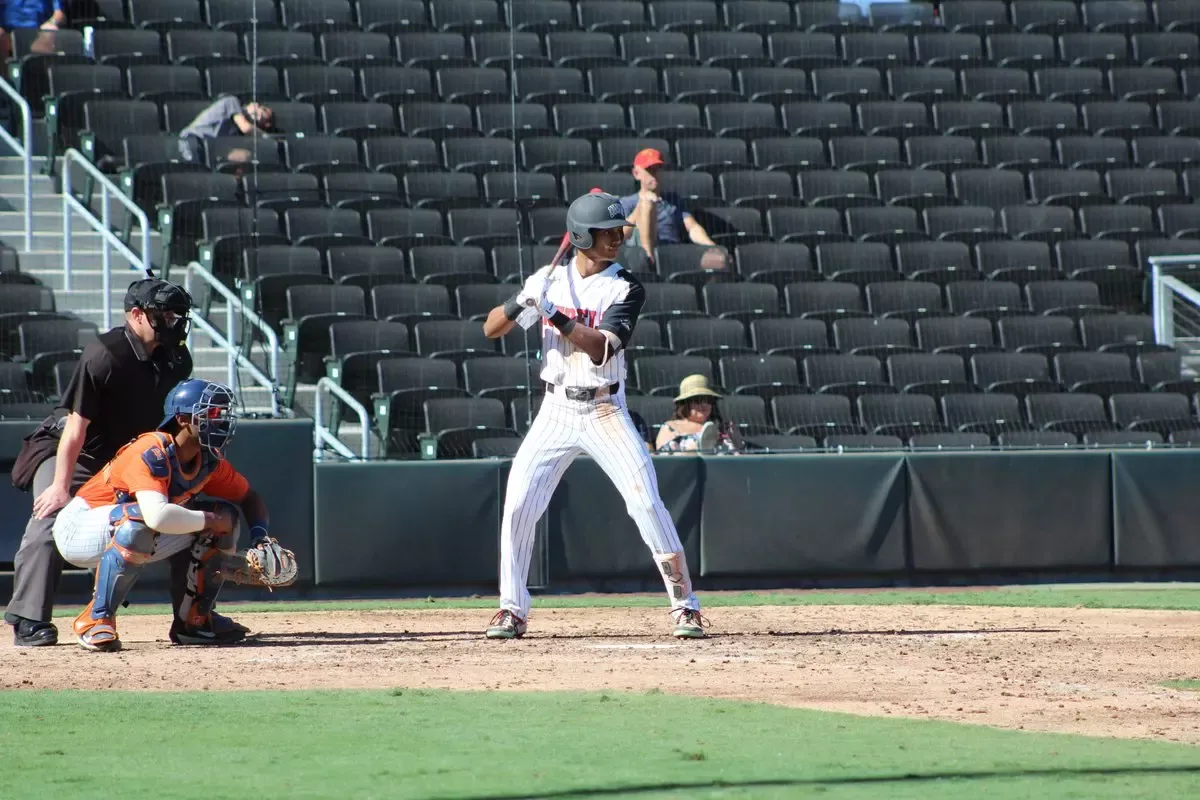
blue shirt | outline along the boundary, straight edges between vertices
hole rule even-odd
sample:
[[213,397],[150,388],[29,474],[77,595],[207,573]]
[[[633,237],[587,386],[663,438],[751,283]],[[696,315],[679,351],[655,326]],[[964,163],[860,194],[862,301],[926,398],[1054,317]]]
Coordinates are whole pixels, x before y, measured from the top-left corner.
[[[692,216],[681,209],[678,204],[678,196],[672,193],[659,195],[659,201],[657,208],[656,241],[665,244],[674,244],[684,242],[683,238],[685,231],[684,220]],[[627,218],[638,204],[639,197],[638,193],[620,198],[621,205]]]
[[61,0],[7,0],[3,5],[3,27],[8,30],[27,28],[36,28],[50,19],[56,10],[61,10],[62,6]]

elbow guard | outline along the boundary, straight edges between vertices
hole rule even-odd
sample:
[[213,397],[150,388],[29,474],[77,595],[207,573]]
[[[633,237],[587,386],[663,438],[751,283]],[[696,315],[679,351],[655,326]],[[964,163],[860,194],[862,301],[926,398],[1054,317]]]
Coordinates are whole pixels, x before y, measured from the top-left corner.
[[504,302],[502,307],[505,317],[510,321],[515,321],[520,314],[523,308],[517,301],[517,295],[514,295]]

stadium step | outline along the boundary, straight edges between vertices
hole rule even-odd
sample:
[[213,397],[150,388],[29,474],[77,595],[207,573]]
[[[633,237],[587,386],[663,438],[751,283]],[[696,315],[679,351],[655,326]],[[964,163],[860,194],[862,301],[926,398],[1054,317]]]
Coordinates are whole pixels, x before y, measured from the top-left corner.
[[[0,242],[17,252],[21,271],[35,277],[54,291],[58,310],[72,313],[103,327],[103,237],[77,216],[72,231],[71,291],[64,291],[62,220],[62,197],[57,180],[40,174],[45,159],[35,157],[32,184],[34,220],[33,250],[24,253],[24,196],[21,158],[0,156]],[[200,331],[192,334],[192,348],[196,377],[228,382],[227,354]],[[138,271],[127,268],[127,261],[113,249],[110,302],[113,324],[119,321],[123,312],[122,302],[128,283],[139,275]],[[267,414],[271,408],[269,391],[256,385],[243,373],[239,378],[239,396],[245,412]],[[114,227],[122,225],[126,212],[117,202],[110,201],[110,218]],[[223,305],[214,305],[212,316],[220,329],[224,323]],[[151,237],[151,254],[160,252],[160,236],[153,230]],[[265,365],[266,360],[257,348],[251,360]],[[132,249],[140,248],[139,232],[134,230]],[[310,410],[311,401],[303,406]],[[311,397],[311,391],[302,394]]]

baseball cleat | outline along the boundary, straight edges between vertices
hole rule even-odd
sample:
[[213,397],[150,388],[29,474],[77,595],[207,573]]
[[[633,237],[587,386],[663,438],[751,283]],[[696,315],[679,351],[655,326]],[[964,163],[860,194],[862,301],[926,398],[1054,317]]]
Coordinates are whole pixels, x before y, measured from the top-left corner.
[[523,637],[527,630],[527,622],[508,611],[502,610],[492,618],[486,632],[486,638],[493,639],[511,639]]
[[198,626],[189,626],[175,618],[169,632],[169,638],[172,643],[178,645],[226,645],[241,642],[245,637],[245,631],[236,628],[220,629],[216,628],[211,619]]
[[674,613],[678,613],[673,634],[676,638],[687,638],[691,639],[706,638],[705,628],[711,624],[701,615],[699,610],[685,609],[677,609]]
[[220,634],[229,631],[239,631],[244,634],[252,632],[248,627],[236,621],[231,618],[215,612],[211,612],[210,616],[213,630]]
[[116,628],[115,619],[111,617],[96,619],[91,617],[92,604],[89,604],[73,622],[73,627],[78,644],[86,649],[97,652],[115,652],[121,650],[121,645]]

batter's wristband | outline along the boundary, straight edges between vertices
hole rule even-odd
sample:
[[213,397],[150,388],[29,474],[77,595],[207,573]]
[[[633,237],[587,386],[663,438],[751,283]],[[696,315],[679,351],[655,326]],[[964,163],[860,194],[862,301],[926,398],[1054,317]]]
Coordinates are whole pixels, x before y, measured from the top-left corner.
[[564,336],[568,335],[575,326],[577,321],[573,318],[569,317],[560,311],[556,310],[549,318],[550,323],[556,327],[560,332]]
[[503,311],[506,318],[510,321],[514,321],[517,317],[522,312],[523,308],[517,301],[517,295],[515,294],[503,303]]

